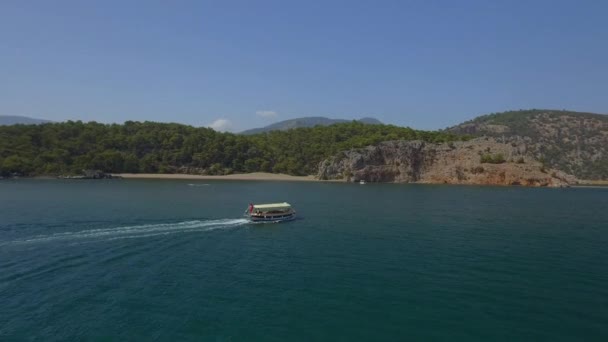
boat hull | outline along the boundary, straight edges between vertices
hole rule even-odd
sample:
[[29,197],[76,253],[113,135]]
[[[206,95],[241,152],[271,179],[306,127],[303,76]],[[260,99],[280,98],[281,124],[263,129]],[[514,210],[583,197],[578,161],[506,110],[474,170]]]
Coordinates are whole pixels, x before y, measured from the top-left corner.
[[247,215],[250,221],[253,222],[279,222],[295,220],[296,215],[294,211],[293,213],[276,215]]

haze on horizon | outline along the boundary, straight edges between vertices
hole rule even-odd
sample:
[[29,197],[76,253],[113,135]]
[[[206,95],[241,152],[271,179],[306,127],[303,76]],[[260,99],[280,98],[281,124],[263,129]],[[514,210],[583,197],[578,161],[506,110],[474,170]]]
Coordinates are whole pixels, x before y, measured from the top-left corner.
[[481,1],[398,1],[364,2],[322,1],[291,3],[276,1],[194,1],[155,3],[150,2],[2,1],[0,11],[0,115],[21,115],[56,121],[70,120],[121,122],[128,120],[174,122],[238,131],[296,117],[319,116],[348,119],[375,117],[383,122],[422,129],[443,128],[485,113],[524,108],[551,108],[608,113],[605,82],[608,77],[608,25],[604,24],[608,3],[601,1],[513,1],[501,3]]

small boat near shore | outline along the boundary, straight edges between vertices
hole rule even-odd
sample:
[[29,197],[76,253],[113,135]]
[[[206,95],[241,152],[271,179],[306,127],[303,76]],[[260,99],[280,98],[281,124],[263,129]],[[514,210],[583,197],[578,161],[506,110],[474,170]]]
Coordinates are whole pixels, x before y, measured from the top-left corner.
[[249,218],[250,221],[255,222],[278,222],[287,221],[295,219],[296,215],[296,211],[292,208],[290,204],[286,202],[280,203],[258,204],[250,204],[244,215]]

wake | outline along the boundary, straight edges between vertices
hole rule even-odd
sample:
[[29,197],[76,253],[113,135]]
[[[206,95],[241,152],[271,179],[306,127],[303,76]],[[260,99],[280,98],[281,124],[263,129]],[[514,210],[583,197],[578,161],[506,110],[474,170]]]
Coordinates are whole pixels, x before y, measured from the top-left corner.
[[172,223],[138,225],[86,230],[71,232],[65,232],[46,235],[40,235],[13,241],[1,242],[0,246],[6,245],[23,244],[31,244],[58,241],[92,241],[140,238],[180,233],[207,231],[237,227],[248,223],[248,219],[219,219],[217,220],[197,220]]

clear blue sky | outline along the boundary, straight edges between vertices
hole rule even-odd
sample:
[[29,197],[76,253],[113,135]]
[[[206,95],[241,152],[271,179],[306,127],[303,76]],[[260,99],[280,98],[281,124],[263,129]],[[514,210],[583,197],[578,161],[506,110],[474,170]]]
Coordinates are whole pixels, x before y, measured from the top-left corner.
[[376,117],[384,122],[424,129],[442,128],[485,113],[524,108],[553,108],[608,113],[608,1],[201,1],[40,1],[4,0],[0,2],[0,115],[24,115],[60,121],[66,119],[106,122],[133,120],[169,121],[204,126],[220,119],[229,121],[234,131],[301,116],[325,116],[337,118]]

